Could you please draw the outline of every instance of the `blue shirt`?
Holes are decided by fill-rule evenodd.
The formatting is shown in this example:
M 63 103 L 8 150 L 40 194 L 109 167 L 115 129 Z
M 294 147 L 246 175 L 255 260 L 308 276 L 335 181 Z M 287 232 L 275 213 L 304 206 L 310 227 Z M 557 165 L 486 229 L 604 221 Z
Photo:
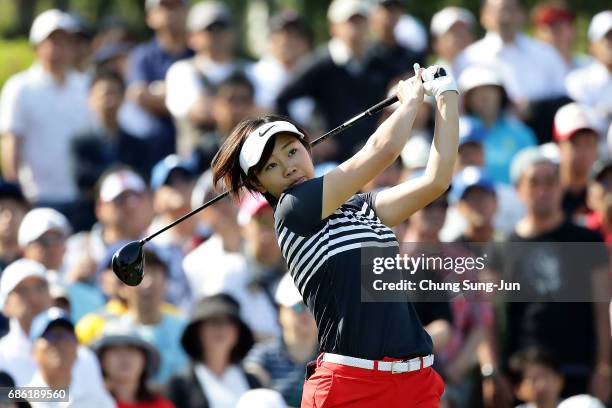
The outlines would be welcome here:
M 432 354 L 432 339 L 423 328 L 413 304 L 406 300 L 398 302 L 362 301 L 362 287 L 368 292 L 367 280 L 375 276 L 362 269 L 362 265 L 368 266 L 372 264 L 374 254 L 393 258 L 399 254 L 399 245 L 393 232 L 379 220 L 374 209 L 375 193 L 356 194 L 325 219 L 321 220 L 323 191 L 323 176 L 306 181 L 288 189 L 281 195 L 275 209 L 275 228 L 280 248 L 296 285 L 313 315 L 317 324 L 321 351 L 380 361 L 383 357 L 408 358 Z
M 164 81 L 169 67 L 175 62 L 179 60 L 192 57 L 195 53 L 186 47 L 182 52 L 175 54 L 171 54 L 161 48 L 155 36 L 152 40 L 140 45 L 133 50 L 129 59 L 129 67 L 126 75 L 128 84 L 132 84 L 138 82 L 143 82 L 147 84 L 156 81 Z M 152 129 L 150 134 L 144 136 L 155 138 L 155 142 L 151 144 L 153 150 L 152 155 L 152 161 L 157 162 L 167 155 L 175 152 L 175 128 L 171 116 L 156 116 L 150 115 L 149 119 L 152 123 L 146 129 Z
M 169 379 L 171 375 L 182 369 L 188 361 L 180 341 L 184 329 L 186 325 L 186 321 L 180 317 L 164 313 L 160 322 L 155 325 L 147 325 L 137 324 L 128 313 L 119 317 L 119 319 L 128 319 L 129 322 L 136 327 L 140 335 L 156 347 L 160 354 L 160 366 L 159 371 L 152 381 L 157 384 L 163 384 Z
M 537 145 L 537 140 L 532 130 L 519 120 L 510 115 L 502 114 L 492 127 L 487 129 L 487 135 L 484 140 L 483 146 L 485 161 L 485 172 L 489 176 L 497 183 L 511 184 L 510 173 L 510 167 L 515 154 L 524 148 Z
M 301 401 L 302 392 L 306 367 L 306 363 L 294 362 L 289 355 L 282 339 L 277 339 L 273 341 L 264 343 L 257 343 L 247 356 L 245 360 L 246 364 L 252 363 L 257 365 L 263 369 L 270 377 L 270 388 L 280 392 L 289 406 L 299 406 Z M 318 353 L 316 350 L 310 360 L 315 360 Z

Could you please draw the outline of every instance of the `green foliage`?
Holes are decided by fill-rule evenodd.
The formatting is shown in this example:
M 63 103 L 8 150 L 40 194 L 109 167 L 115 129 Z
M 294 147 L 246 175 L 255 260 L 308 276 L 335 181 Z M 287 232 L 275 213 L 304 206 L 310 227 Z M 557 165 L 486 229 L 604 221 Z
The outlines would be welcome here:
M 25 40 L 16 40 L 8 41 L 0 40 L 0 61 L 3 61 L 0 65 L 0 89 L 1 89 L 5 81 L 12 75 L 30 66 L 34 58 L 34 53 L 29 43 Z

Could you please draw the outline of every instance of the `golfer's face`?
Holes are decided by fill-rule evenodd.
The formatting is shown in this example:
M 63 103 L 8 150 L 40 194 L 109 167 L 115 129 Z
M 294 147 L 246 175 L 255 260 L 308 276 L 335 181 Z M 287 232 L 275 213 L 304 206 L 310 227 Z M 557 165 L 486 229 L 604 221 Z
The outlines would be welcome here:
M 275 143 L 273 152 L 261 171 L 256 176 L 264 192 L 267 192 L 278 198 L 283 191 L 292 186 L 314 177 L 313 163 L 309 153 L 299 140 L 294 136 L 290 134 L 280 134 L 275 137 Z

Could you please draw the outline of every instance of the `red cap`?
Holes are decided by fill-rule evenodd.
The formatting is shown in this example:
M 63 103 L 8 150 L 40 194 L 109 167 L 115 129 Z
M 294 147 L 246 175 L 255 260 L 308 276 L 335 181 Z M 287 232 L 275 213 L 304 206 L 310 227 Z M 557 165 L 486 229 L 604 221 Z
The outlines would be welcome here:
M 553 126 L 553 133 L 556 141 L 567 141 L 580 130 L 591 130 L 597 133 L 587 107 L 584 106 L 577 103 L 570 103 L 560 108 L 555 114 Z
M 573 22 L 575 18 L 575 14 L 570 11 L 569 10 L 552 6 L 544 6 L 539 8 L 538 8 L 533 17 L 534 25 L 539 26 L 548 26 L 558 22 Z
M 250 221 L 252 217 L 258 213 L 264 208 L 270 206 L 264 196 L 258 193 L 248 192 L 244 197 L 240 205 L 240 209 L 237 217 L 239 225 L 245 225 Z

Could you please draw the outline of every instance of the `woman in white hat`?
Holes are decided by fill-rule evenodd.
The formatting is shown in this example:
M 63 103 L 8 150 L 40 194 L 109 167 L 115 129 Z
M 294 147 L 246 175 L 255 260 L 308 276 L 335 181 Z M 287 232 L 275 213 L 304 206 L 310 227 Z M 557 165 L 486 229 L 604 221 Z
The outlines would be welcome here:
M 283 117 L 269 116 L 247 120 L 238 125 L 222 147 L 213 162 L 214 181 L 222 180 L 233 195 L 238 196 L 242 188 L 262 193 L 273 206 L 277 239 L 292 276 L 317 324 L 321 354 L 309 372 L 301 402 L 302 407 L 405 407 L 436 408 L 445 385 L 433 368 L 432 340 L 423 328 L 412 304 L 404 297 L 401 302 L 362 302 L 361 267 L 373 264 L 373 252 L 392 258 L 399 255 L 399 243 L 389 227 L 397 225 L 445 191 L 449 186 L 457 153 L 458 135 L 457 87 L 450 76 L 433 78 L 438 66 L 422 70 L 417 64 L 414 77 L 400 83 L 397 92 L 401 105 L 376 131 L 356 154 L 322 177 L 315 177 L 306 130 Z M 362 188 L 396 160 L 407 141 L 418 110 L 423 101 L 425 91 L 436 99 L 436 129 L 427 168 L 423 176 L 376 193 L 357 194 Z M 366 273 L 366 280 L 373 277 L 371 271 Z

